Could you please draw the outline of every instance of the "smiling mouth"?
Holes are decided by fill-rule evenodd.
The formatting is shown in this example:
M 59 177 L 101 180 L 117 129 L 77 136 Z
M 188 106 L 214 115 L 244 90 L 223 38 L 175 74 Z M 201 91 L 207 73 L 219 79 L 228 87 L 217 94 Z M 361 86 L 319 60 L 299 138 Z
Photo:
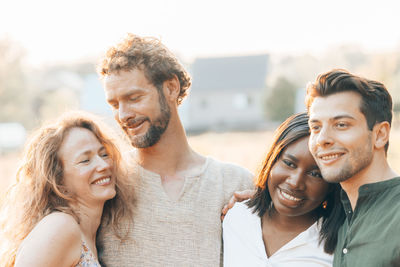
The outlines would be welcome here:
M 105 185 L 110 183 L 111 179 L 111 177 L 107 177 L 105 178 L 101 178 L 92 182 L 92 184 L 97 185 Z
M 294 196 L 286 192 L 285 192 L 281 189 L 279 189 L 279 191 L 280 193 L 283 198 L 291 201 L 298 202 L 302 201 L 302 199 Z
M 125 128 L 126 128 L 130 129 L 129 128 L 133 129 L 136 128 L 146 121 L 146 119 L 144 118 L 140 118 L 142 119 L 137 119 L 130 121 L 126 124 L 125 123 Z
M 329 154 L 317 157 L 323 161 L 328 162 L 332 162 L 334 161 L 343 155 L 343 153 L 332 153 L 334 154 Z
M 124 129 L 127 133 L 127 131 L 131 131 L 135 132 L 136 131 L 141 127 L 146 120 L 147 119 L 139 119 L 141 120 L 134 121 L 131 123 L 129 123 L 123 126 Z

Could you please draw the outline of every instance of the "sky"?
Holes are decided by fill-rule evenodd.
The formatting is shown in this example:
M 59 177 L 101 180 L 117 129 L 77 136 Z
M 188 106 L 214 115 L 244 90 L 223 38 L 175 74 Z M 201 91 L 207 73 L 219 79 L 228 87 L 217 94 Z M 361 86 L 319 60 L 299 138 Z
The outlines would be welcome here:
M 383 0 L 377 1 L 361 0 L 241 0 L 131 0 L 127 1 L 117 0 L 109 1 L 97 0 L 0 0 L 0 38 L 8 38 L 20 44 L 26 50 L 26 63 L 35 66 L 60 62 L 72 62 L 83 59 L 98 57 L 109 47 L 120 40 L 128 31 L 144 36 L 154 36 L 159 38 L 175 53 L 188 62 L 199 57 L 270 53 L 280 54 L 321 53 L 334 46 L 346 44 L 358 45 L 364 50 L 372 52 L 400 49 L 400 0 Z

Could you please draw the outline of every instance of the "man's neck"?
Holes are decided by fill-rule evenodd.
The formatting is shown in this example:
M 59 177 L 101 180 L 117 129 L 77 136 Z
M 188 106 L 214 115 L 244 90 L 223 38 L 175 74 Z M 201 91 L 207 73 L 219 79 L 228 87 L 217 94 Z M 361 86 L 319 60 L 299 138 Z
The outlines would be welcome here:
M 204 163 L 204 158 L 192 150 L 189 144 L 183 127 L 179 121 L 170 124 L 165 132 L 157 143 L 151 147 L 148 148 L 138 149 L 137 158 L 137 163 L 147 170 L 157 173 L 161 176 L 173 176 L 184 172 L 188 169 L 190 169 L 200 164 Z
M 388 164 L 386 157 L 380 158 L 375 157 L 369 166 L 368 166 L 359 172 L 355 175 L 345 181 L 340 183 L 343 189 L 346 193 L 350 201 L 353 211 L 355 209 L 359 194 L 359 189 L 362 185 L 379 182 L 391 179 L 399 175 L 393 170 L 392 170 Z
M 189 176 L 200 173 L 206 161 L 204 157 L 193 151 L 189 146 L 185 132 L 180 122 L 177 124 L 171 123 L 157 144 L 156 144 L 151 147 L 143 149 L 138 149 L 137 158 L 137 163 L 147 170 L 160 175 L 161 182 L 165 192 L 172 201 L 178 201 L 182 193 L 186 177 Z

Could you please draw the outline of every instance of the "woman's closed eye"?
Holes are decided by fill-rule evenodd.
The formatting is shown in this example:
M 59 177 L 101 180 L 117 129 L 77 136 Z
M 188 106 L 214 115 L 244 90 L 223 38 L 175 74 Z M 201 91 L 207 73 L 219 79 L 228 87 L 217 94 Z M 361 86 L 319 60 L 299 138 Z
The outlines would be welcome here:
M 105 147 L 103 146 L 99 151 L 98 153 L 100 157 L 105 158 L 107 158 L 109 155 Z
M 91 162 L 90 161 L 90 159 L 86 158 L 88 159 L 83 159 L 78 162 L 79 163 L 83 164 Z

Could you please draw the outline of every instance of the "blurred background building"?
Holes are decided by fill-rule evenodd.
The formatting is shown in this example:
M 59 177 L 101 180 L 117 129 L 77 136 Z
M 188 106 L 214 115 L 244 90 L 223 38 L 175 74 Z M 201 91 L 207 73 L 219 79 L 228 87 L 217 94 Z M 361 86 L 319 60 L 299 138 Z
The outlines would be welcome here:
M 197 58 L 190 67 L 193 79 L 189 97 L 183 103 L 181 110 L 181 117 L 185 128 L 189 131 L 225 130 L 254 130 L 264 123 L 265 119 L 262 100 L 263 96 L 266 92 L 266 85 L 268 65 L 268 55 L 255 55 L 251 56 L 222 57 L 214 58 Z

